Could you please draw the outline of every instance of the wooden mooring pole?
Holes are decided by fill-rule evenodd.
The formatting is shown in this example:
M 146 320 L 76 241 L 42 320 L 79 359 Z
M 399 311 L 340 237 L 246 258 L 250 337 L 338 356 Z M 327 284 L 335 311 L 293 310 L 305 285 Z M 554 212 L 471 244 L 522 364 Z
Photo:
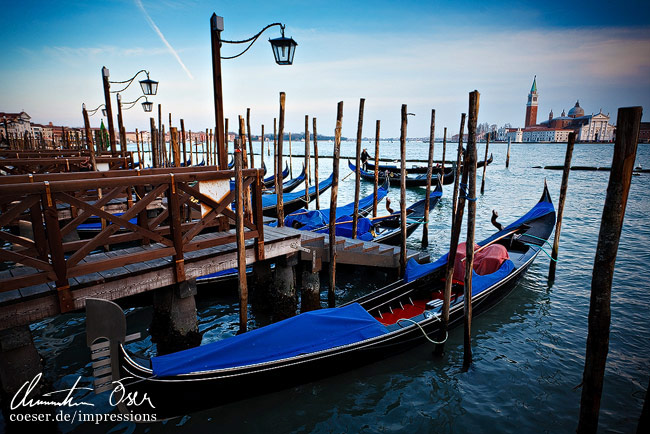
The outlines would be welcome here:
M 356 155 L 355 186 L 355 193 L 353 217 L 352 228 L 352 238 L 357 239 L 358 217 L 358 206 L 360 195 L 360 160 L 362 136 L 363 116 L 365 102 L 365 98 L 360 98 L 359 109 L 356 143 Z
M 187 156 L 186 139 L 184 123 L 184 119 L 180 119 L 181 131 L 182 149 L 183 161 L 182 159 L 183 166 L 187 166 Z
M 240 307 L 239 312 L 239 333 L 247 332 L 247 320 L 248 292 L 246 272 L 246 259 L 244 233 L 244 210 L 242 170 L 243 162 L 241 147 L 241 142 L 235 138 L 234 162 L 235 164 L 235 188 L 236 228 L 237 260 L 238 282 L 238 287 Z
M 555 278 L 556 266 L 558 255 L 560 235 L 564 208 L 566 197 L 573 150 L 575 141 L 575 132 L 571 132 L 569 135 L 568 140 L 561 186 L 560 191 L 560 196 L 558 205 L 557 216 L 555 227 L 555 232 L 548 277 L 548 280 L 551 285 Z
M 317 129 L 317 119 L 312 117 L 313 125 L 313 130 L 314 152 L 314 184 L 316 188 L 316 209 L 320 210 L 320 201 L 319 197 L 320 193 L 319 188 L 318 165 L 318 159 L 319 157 L 318 152 Z
M 178 131 L 176 127 L 172 127 L 170 130 L 170 136 L 172 144 L 173 149 L 174 165 L 176 167 L 181 167 L 181 155 L 179 143 L 179 135 Z
M 373 213 L 373 217 L 377 217 L 377 213 L 378 203 L 377 199 L 378 185 L 378 179 L 379 171 L 378 173 L 379 157 L 379 153 L 380 143 L 379 145 L 380 137 L 380 120 L 376 120 L 375 148 L 374 155 L 374 182 Z
M 333 154 L 333 161 L 331 193 L 330 204 L 329 239 L 329 273 L 328 306 L 331 308 L 335 307 L 336 262 L 336 240 L 335 227 L 338 186 L 340 147 L 343 110 L 343 102 L 339 101 L 337 108 L 337 118 L 335 130 L 335 136 Z
M 444 177 L 445 162 L 446 154 L 446 141 L 447 131 L 447 127 L 444 127 L 443 144 L 442 158 L 441 169 L 442 176 Z
M 425 212 L 424 219 L 425 217 L 423 228 L 421 244 L 422 248 L 428 247 L 428 229 L 429 219 L 430 203 L 429 199 L 431 188 L 431 181 L 433 166 L 434 145 L 435 135 L 435 109 L 432 109 L 431 115 L 430 134 L 429 153 L 428 162 L 426 191 L 425 204 Z
M 309 208 L 309 192 L 310 170 L 310 143 L 309 120 L 309 116 L 305 114 L 305 148 L 304 155 L 305 178 L 305 208 Z
M 460 176 L 464 171 L 461 172 L 462 167 L 461 164 L 461 156 L 463 153 L 463 144 L 464 126 L 466 117 L 466 113 L 461 113 L 461 120 L 459 138 L 457 159 L 456 166 L 456 175 L 454 181 L 453 201 L 452 210 L 452 227 L 455 220 L 455 215 L 457 211 L 458 205 L 458 192 Z
M 228 131 L 229 127 L 229 119 L 225 117 L 224 123 L 225 121 L 224 140 L 224 152 L 226 155 L 225 159 L 227 165 L 228 161 L 228 157 L 229 137 Z M 227 170 L 227 167 L 220 167 L 220 170 Z
M 144 168 L 143 155 L 142 157 L 141 150 L 139 136 L 139 131 L 137 127 L 135 130 L 136 147 L 139 165 L 138 167 L 142 169 Z
M 441 356 L 444 351 L 444 343 L 446 339 L 449 322 L 449 317 L 451 293 L 453 281 L 453 277 L 458 246 L 464 211 L 464 206 L 465 202 L 461 201 L 458 205 L 458 209 L 452 209 L 452 217 L 450 245 L 445 275 L 445 285 L 443 297 L 443 303 L 441 315 L 442 319 L 442 324 L 437 340 L 442 343 L 436 345 L 434 352 L 435 356 Z M 467 183 L 468 175 L 467 169 L 468 165 L 463 163 L 462 175 L 459 171 L 461 166 L 462 146 L 462 142 L 459 141 L 457 162 L 456 164 L 457 170 L 454 191 L 454 205 L 457 202 L 458 188 L 461 176 L 463 184 Z M 461 114 L 461 138 L 466 114 Z
M 260 147 L 261 145 L 260 154 L 260 159 L 263 164 L 264 161 L 264 142 L 265 144 L 264 137 L 264 124 L 261 124 L 261 140 Z M 268 143 L 267 146 L 268 148 Z
M 399 276 L 403 277 L 406 267 L 406 240 L 407 236 L 406 225 L 406 147 L 407 121 L 407 105 L 403 104 L 401 108 L 400 150 L 401 162 L 400 202 L 400 232 L 401 236 L 400 241 L 400 263 Z
M 476 204 L 476 162 L 477 158 L 476 143 L 476 133 L 480 94 L 475 90 L 469 94 L 468 131 L 467 156 L 465 163 L 464 163 L 467 168 L 463 171 L 468 173 L 469 180 L 467 192 L 465 194 L 465 198 L 468 202 L 466 250 L 464 290 L 464 350 L 463 369 L 467 371 L 472 362 L 471 337 L 472 305 L 472 282 L 474 251 Z
M 616 139 L 609 181 L 602 217 L 592 277 L 591 294 L 588 322 L 588 332 L 580 409 L 580 416 L 577 430 L 579 434 L 597 432 L 598 420 L 608 348 L 611 317 L 610 305 L 611 299 L 611 287 L 618 248 L 636 155 L 642 111 L 642 107 L 618 108 Z
M 279 131 L 277 143 L 277 160 L 275 183 L 277 217 L 278 221 L 278 227 L 283 227 L 284 223 L 283 196 L 282 185 L 283 180 L 280 174 L 282 173 L 282 151 L 284 128 L 285 106 L 285 101 L 286 97 L 285 92 L 280 92 L 280 102 L 279 125 Z M 275 121 L 274 123 L 274 130 L 275 128 Z
M 86 104 L 82 104 L 82 113 L 84 121 L 85 131 L 87 143 L 87 146 L 90 152 L 92 169 L 93 171 L 97 170 L 96 164 L 96 160 L 94 147 L 90 125 L 89 118 L 85 105 Z
M 485 177 L 487 165 L 489 144 L 489 132 L 486 137 L 485 157 L 484 160 L 482 178 L 480 192 L 482 196 L 484 193 L 485 181 Z
M 254 153 L 253 146 L 251 129 L 250 122 L 250 108 L 247 108 L 246 120 L 246 124 L 248 140 L 249 145 L 250 157 L 250 168 L 255 168 L 254 157 Z
M 511 140 L 509 137 L 508 140 L 507 153 L 505 167 L 508 168 L 509 166 L 510 156 L 510 152 Z
M 292 159 L 292 133 L 290 132 L 288 133 L 289 145 L 289 162 L 290 174 L 290 178 L 293 179 Z M 282 134 L 282 133 L 283 132 L 279 133 Z
M 159 162 L 159 155 L 157 143 L 157 129 L 155 123 L 155 119 L 152 117 L 150 117 L 150 136 L 151 140 L 152 160 L 152 164 L 154 168 L 160 167 Z

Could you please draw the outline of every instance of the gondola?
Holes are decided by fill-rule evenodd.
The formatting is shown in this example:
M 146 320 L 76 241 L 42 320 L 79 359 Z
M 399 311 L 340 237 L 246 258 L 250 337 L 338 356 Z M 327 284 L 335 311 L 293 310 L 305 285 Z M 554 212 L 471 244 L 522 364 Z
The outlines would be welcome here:
M 306 383 L 359 367 L 399 353 L 436 337 L 441 325 L 441 300 L 447 255 L 432 264 L 419 265 L 413 259 L 408 263 L 405 278 L 340 307 L 309 312 L 226 339 L 175 353 L 146 359 L 135 357 L 125 349 L 126 321 L 122 308 L 110 301 L 86 298 L 87 343 L 97 355 L 92 365 L 105 373 L 94 382 L 97 391 L 108 390 L 118 381 L 120 387 L 112 392 L 114 398 L 138 396 L 140 405 L 118 404 L 119 411 L 132 415 L 155 413 L 158 419 L 169 418 Z M 472 294 L 473 316 L 478 315 L 510 293 L 532 263 L 551 233 L 555 223 L 555 211 L 545 186 L 541 200 L 524 216 L 478 244 L 483 247 L 494 246 L 497 250 L 507 253 L 507 258 L 480 275 L 473 271 Z M 461 287 L 456 283 L 452 288 L 449 327 L 462 323 L 464 305 Z
M 306 177 L 304 164 L 300 175 L 287 181 L 283 183 L 283 193 L 287 193 L 291 192 L 297 188 L 301 183 L 303 183 Z M 264 191 L 265 194 L 271 194 L 275 192 L 275 188 L 273 185 Z
M 427 182 L 427 174 L 412 176 L 406 175 L 406 187 L 419 187 L 426 186 Z M 400 185 L 401 181 L 401 176 L 398 171 L 397 173 L 387 171 L 379 172 L 378 177 L 379 181 L 381 182 L 388 177 L 391 184 L 396 185 Z M 444 185 L 453 184 L 456 171 L 454 167 L 446 168 L 443 180 Z M 365 180 L 374 182 L 374 172 L 370 172 L 360 169 L 360 175 Z M 356 166 L 348 160 L 348 166 L 354 173 L 356 170 Z M 436 174 L 432 174 L 432 184 L 433 184 Z
M 273 187 L 275 184 L 275 174 L 268 177 L 263 180 L 263 183 L 265 187 Z M 288 163 L 285 162 L 285 168 L 282 173 L 282 179 L 286 178 L 289 174 L 289 168 Z M 264 163 L 263 162 L 263 167 L 265 167 Z
M 315 231 L 321 229 L 329 224 L 330 213 L 330 209 L 313 210 L 299 209 L 285 217 L 284 224 L 287 226 L 303 230 Z M 363 217 L 372 211 L 374 198 L 374 192 L 369 195 L 359 200 L 358 211 L 359 216 Z M 345 219 L 346 220 L 351 220 L 353 215 L 355 202 L 352 202 L 345 205 L 337 207 L 335 212 L 337 220 Z M 383 185 L 379 186 L 377 192 L 377 203 L 380 203 L 387 195 L 389 188 L 389 184 L 386 180 Z
M 396 245 L 400 242 L 401 236 L 401 232 L 400 223 L 402 214 L 398 211 L 389 215 L 371 219 L 363 218 L 359 219 L 357 237 L 362 240 L 391 245 Z M 407 239 L 416 230 L 418 226 L 424 222 L 425 208 L 425 199 L 421 199 L 407 208 L 407 218 L 406 229 Z M 429 210 L 432 210 L 442 197 L 443 190 L 440 182 L 440 178 L 437 177 L 431 180 L 434 188 L 429 197 Z M 336 231 L 336 235 L 351 237 L 352 233 L 352 222 L 339 219 L 341 221 L 337 223 Z M 314 231 L 320 233 L 325 233 L 329 232 L 329 228 L 324 227 Z
M 396 165 L 386 164 L 379 164 L 378 167 L 380 172 L 388 171 L 394 173 L 400 173 L 400 166 Z M 427 174 L 427 166 L 425 165 L 423 166 L 415 166 L 407 167 L 407 173 L 414 174 Z M 493 157 L 492 152 L 487 160 L 479 161 L 477 163 L 477 168 L 481 168 L 487 163 L 489 166 L 493 161 Z M 374 159 L 370 158 L 366 164 L 366 168 L 368 172 L 374 172 Z M 434 175 L 440 172 L 439 167 L 437 172 L 433 172 Z
M 283 194 L 283 207 L 285 215 L 289 214 L 301 208 L 306 205 L 305 196 L 305 190 Z M 268 217 L 277 217 L 277 194 L 262 194 L 262 200 L 263 214 Z M 320 195 L 321 194 L 332 186 L 333 174 L 326 179 L 320 182 L 318 190 Z M 315 199 L 317 192 L 316 186 L 311 186 L 308 191 L 309 195 L 309 202 Z

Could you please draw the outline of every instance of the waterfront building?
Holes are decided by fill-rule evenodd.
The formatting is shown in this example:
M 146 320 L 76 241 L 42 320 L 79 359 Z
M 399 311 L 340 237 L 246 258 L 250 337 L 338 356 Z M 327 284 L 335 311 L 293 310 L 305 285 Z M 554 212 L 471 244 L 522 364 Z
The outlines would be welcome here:
M 496 138 L 500 141 L 510 140 L 517 143 L 526 142 L 566 142 L 570 132 L 576 132 L 576 141 L 583 142 L 608 142 L 614 140 L 615 126 L 609 123 L 610 115 L 602 113 L 602 108 L 598 114 L 585 115 L 584 110 L 577 100 L 573 107 L 569 110 L 568 114 L 563 110 L 560 116 L 555 117 L 551 109 L 547 120 L 537 124 L 538 93 L 535 75 L 527 100 L 524 128 L 502 128 L 497 131 Z
M 3 127 L 0 132 L 4 138 L 5 130 L 9 135 L 11 137 L 23 137 L 25 133 L 31 134 L 31 117 L 26 112 L 22 111 L 19 113 L 12 113 L 0 112 L 0 121 Z

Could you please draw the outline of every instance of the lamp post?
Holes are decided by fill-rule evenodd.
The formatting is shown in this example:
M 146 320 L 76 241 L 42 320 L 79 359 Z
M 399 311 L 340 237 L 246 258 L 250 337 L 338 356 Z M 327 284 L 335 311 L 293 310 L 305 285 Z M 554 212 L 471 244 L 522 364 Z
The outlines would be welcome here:
M 111 152 L 114 156 L 116 152 L 116 144 L 110 97 L 110 93 L 120 93 L 128 88 L 139 74 L 143 72 L 147 74 L 147 79 L 139 81 L 142 91 L 144 95 L 156 95 L 157 92 L 158 82 L 150 79 L 148 70 L 139 70 L 133 77 L 128 80 L 122 81 L 109 81 L 110 74 L 108 69 L 104 66 L 102 69 L 102 76 L 106 110 L 106 115 L 108 119 L 109 129 L 109 139 L 111 148 Z M 122 89 L 114 91 L 110 91 L 110 84 L 127 84 Z
M 223 169 L 227 168 L 227 151 L 225 145 L 225 139 L 223 105 L 222 80 L 221 59 L 232 59 L 240 56 L 246 52 L 265 30 L 274 26 L 281 26 L 282 37 L 268 40 L 271 44 L 275 60 L 278 65 L 290 65 L 292 64 L 297 44 L 292 38 L 286 38 L 284 35 L 285 26 L 280 23 L 274 23 L 266 26 L 262 30 L 252 37 L 241 41 L 230 41 L 221 39 L 221 33 L 224 29 L 224 22 L 223 18 L 213 13 L 210 19 L 213 75 L 214 98 L 216 130 L 216 140 L 218 164 L 219 168 Z M 220 49 L 222 43 L 238 44 L 245 43 L 250 43 L 242 52 L 234 56 L 222 57 Z
M 121 94 L 117 93 L 118 109 L 118 126 L 120 134 L 121 148 L 123 155 L 127 155 L 124 153 L 127 151 L 126 146 L 126 135 L 123 123 L 123 117 L 122 110 L 126 111 L 134 107 L 135 105 L 140 99 L 145 98 L 145 102 L 142 103 L 143 110 L 146 112 L 151 112 L 153 107 L 153 103 L 148 101 L 145 94 L 139 97 L 139 98 L 133 101 L 127 102 L 122 102 L 121 98 Z

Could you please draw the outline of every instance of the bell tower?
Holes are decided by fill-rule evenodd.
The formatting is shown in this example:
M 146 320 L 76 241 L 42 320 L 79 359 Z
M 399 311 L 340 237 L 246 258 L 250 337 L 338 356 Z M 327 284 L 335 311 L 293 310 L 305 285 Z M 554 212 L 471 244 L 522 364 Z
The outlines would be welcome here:
M 537 124 L 538 97 L 536 82 L 536 76 L 535 76 L 530 92 L 528 95 L 528 99 L 526 107 L 525 127 L 533 126 Z

